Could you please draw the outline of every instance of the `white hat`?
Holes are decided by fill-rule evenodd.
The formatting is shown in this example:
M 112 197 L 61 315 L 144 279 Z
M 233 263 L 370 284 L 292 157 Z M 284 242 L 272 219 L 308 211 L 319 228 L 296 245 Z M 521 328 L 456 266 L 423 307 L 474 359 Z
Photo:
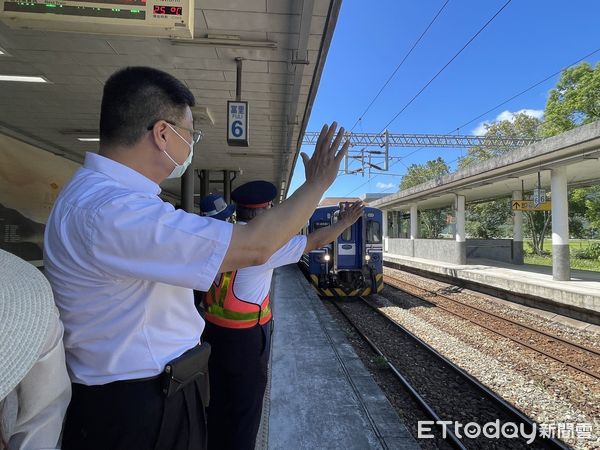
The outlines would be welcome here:
M 48 330 L 52 313 L 54 309 L 53 294 L 49 283 L 40 271 L 32 265 L 10 253 L 0 250 L 0 399 L 4 398 L 8 393 L 14 389 L 32 367 L 40 355 Z

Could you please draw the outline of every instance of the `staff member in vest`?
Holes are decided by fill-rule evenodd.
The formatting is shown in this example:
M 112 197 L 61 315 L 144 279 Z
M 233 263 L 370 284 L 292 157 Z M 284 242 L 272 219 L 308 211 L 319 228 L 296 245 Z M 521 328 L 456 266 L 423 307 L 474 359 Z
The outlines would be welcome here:
M 269 356 L 272 317 L 269 292 L 274 268 L 298 262 L 301 255 L 331 242 L 362 215 L 363 207 L 362 202 L 357 202 L 344 212 L 336 224 L 319 229 L 308 236 L 295 236 L 275 253 L 265 264 L 220 274 L 204 297 L 206 327 L 202 338 L 211 344 L 212 352 L 209 364 L 211 400 L 208 410 L 208 444 L 210 450 L 253 449 L 260 422 L 263 399 L 267 381 L 267 368 Z M 266 213 L 277 193 L 275 186 L 267 181 L 253 181 L 240 186 L 232 192 L 231 197 L 236 203 L 236 215 L 238 223 L 252 222 Z M 222 197 L 213 195 L 201 201 L 201 211 L 226 220 L 232 214 Z
M 161 199 L 159 184 L 166 179 L 180 177 L 193 159 L 193 147 L 203 135 L 195 128 L 191 108 L 195 102 L 192 92 L 181 82 L 165 72 L 145 67 L 130 67 L 114 73 L 105 83 L 100 115 L 100 154 L 86 153 L 85 162 L 59 194 L 45 228 L 44 263 L 65 328 L 64 342 L 73 391 L 67 414 L 63 442 L 63 450 L 201 449 L 205 447 L 204 411 L 208 347 L 199 344 L 204 324 L 194 305 L 192 289 L 208 290 L 217 273 L 263 263 L 303 226 L 325 190 L 334 180 L 348 143 L 338 152 L 343 133 L 334 138 L 336 126 L 324 127 L 312 158 L 303 153 L 307 181 L 294 195 L 248 226 L 238 226 L 178 210 Z

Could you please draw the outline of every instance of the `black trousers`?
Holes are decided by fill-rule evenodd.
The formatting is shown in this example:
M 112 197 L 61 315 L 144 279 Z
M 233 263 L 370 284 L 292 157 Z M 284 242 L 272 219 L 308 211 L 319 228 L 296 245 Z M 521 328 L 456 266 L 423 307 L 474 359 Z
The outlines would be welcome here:
M 207 322 L 202 340 L 211 343 L 211 356 L 209 362 L 210 390 L 210 404 L 208 408 L 208 450 L 254 449 L 262 411 L 262 404 L 267 381 L 267 370 L 270 348 L 272 323 L 247 329 L 232 329 L 220 327 Z
M 62 446 L 63 450 L 200 450 L 206 449 L 206 420 L 200 392 L 200 381 L 193 381 L 169 398 L 165 398 L 162 389 L 162 377 L 154 379 L 134 382 L 120 381 L 98 386 L 72 385 L 72 399 L 67 411 Z

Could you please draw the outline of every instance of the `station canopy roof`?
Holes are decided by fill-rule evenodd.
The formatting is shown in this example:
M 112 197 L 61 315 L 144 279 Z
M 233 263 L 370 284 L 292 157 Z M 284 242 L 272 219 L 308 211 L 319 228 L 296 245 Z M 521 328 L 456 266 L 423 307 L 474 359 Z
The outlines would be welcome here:
M 567 179 L 569 187 L 582 187 L 600 184 L 600 121 L 598 121 L 515 150 L 500 157 L 473 164 L 456 172 L 382 198 L 374 201 L 369 205 L 386 210 L 407 210 L 415 203 L 419 209 L 433 209 L 453 206 L 456 195 L 464 195 L 467 203 L 472 203 L 511 197 L 513 192 L 523 190 L 529 194 L 538 184 L 538 172 L 540 173 L 541 187 L 550 191 L 552 169 L 563 166 L 567 167 Z
M 25 83 L 3 82 L 0 91 L 0 133 L 81 163 L 86 151 L 97 151 L 98 142 L 81 142 L 76 138 L 97 136 L 103 82 L 115 71 L 126 66 L 143 65 L 167 71 L 186 83 L 196 97 L 197 106 L 194 110 L 196 126 L 204 131 L 205 137 L 195 149 L 193 164 L 194 169 L 233 170 L 238 172 L 234 186 L 250 180 L 261 179 L 273 182 L 285 197 L 318 86 L 340 7 L 341 0 L 195 0 L 194 40 L 186 42 L 166 38 L 75 33 L 12 28 L 0 21 L 0 75 L 43 76 L 49 83 Z M 249 102 L 249 147 L 229 147 L 226 142 L 227 102 L 236 98 L 236 57 L 243 58 L 241 99 Z M 163 192 L 179 197 L 180 182 L 168 179 L 163 185 Z M 212 190 L 221 190 L 223 186 L 213 185 Z

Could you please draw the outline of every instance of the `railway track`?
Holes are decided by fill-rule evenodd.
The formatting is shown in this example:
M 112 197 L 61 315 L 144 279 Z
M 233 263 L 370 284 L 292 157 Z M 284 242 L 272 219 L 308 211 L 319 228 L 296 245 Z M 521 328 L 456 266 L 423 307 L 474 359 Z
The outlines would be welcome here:
M 405 280 L 401 280 L 385 274 L 384 282 L 390 286 L 403 291 L 445 311 L 511 340 L 520 345 L 566 365 L 595 379 L 600 381 L 600 352 L 590 348 L 538 329 L 529 326 L 451 297 L 439 291 L 433 291 L 413 284 Z
M 354 301 L 334 302 L 335 306 L 358 333 L 364 339 L 377 355 L 384 359 L 395 377 L 417 402 L 433 423 L 437 424 L 439 428 L 438 432 L 444 432 L 446 441 L 454 448 L 465 449 L 487 448 L 494 449 L 548 449 L 568 449 L 566 445 L 555 439 L 540 438 L 538 432 L 530 444 L 523 438 L 500 437 L 495 439 L 480 435 L 477 437 L 453 432 L 453 428 L 438 423 L 445 420 L 447 424 L 460 424 L 475 423 L 482 427 L 496 421 L 503 426 L 511 423 L 523 427 L 527 435 L 538 426 L 529 418 L 436 351 L 416 336 L 389 317 L 368 299 L 360 297 Z

